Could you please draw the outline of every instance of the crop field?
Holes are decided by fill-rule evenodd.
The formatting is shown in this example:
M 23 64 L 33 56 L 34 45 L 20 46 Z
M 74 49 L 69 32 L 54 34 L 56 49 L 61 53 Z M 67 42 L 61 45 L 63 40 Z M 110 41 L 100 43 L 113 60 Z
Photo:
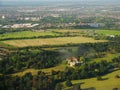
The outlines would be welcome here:
M 109 35 L 120 35 L 120 31 L 116 30 L 96 30 L 98 34 Z
M 51 45 L 49 46 L 54 45 L 60 45 L 73 44 L 88 43 L 95 43 L 100 42 L 104 42 L 107 40 L 95 40 L 91 38 L 83 37 L 61 37 L 57 38 L 52 38 L 38 39 L 32 39 L 18 40 L 12 40 L 2 41 L 3 43 L 14 46 L 19 47 L 35 46 Z
M 120 70 L 113 72 L 102 77 L 104 80 L 100 81 L 99 81 L 95 78 L 80 80 L 73 80 L 72 83 L 75 84 L 79 84 L 80 82 L 82 90 L 113 90 L 113 88 L 119 88 L 119 90 L 120 90 L 120 78 L 115 78 L 116 75 L 120 75 Z M 64 90 L 67 90 L 68 86 L 67 88 Z
M 35 38 L 33 37 L 46 36 L 58 36 L 59 34 L 51 32 L 52 31 L 40 32 L 27 31 L 24 31 L 20 32 L 16 32 L 3 34 L 0 35 L 0 39 L 9 39 L 13 38 L 11 39 L 22 38 L 28 38 L 32 37 Z

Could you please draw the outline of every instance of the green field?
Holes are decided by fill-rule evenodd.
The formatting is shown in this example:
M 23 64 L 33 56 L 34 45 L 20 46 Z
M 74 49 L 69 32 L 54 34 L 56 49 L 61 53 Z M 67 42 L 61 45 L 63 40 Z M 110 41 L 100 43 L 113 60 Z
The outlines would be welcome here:
M 27 69 L 21 72 L 16 73 L 12 74 L 14 76 L 19 75 L 17 76 L 22 76 L 29 72 L 30 72 L 34 75 L 35 75 L 39 72 L 37 71 L 42 71 L 46 73 L 51 73 L 52 70 L 59 71 L 64 71 L 64 69 L 65 69 L 67 65 L 65 64 L 61 64 L 59 65 L 54 67 L 43 69 L 38 70 L 40 69 Z
M 0 39 L 4 40 L 5 39 L 18 39 L 29 38 L 33 38 L 45 36 L 60 36 L 61 34 L 60 33 L 64 33 L 63 34 L 67 32 L 74 33 L 80 32 L 80 30 L 71 30 L 67 29 L 69 30 L 64 29 L 56 30 L 52 29 L 54 30 L 50 30 L 43 32 L 38 32 L 40 31 L 36 32 L 32 31 L 27 31 L 15 32 L 2 34 L 0 35 Z M 58 33 L 54 33 L 56 32 L 60 32 Z M 53 31 L 54 31 L 54 32 L 53 33 Z
M 120 78 L 115 78 L 116 75 L 120 75 L 120 70 L 113 72 L 102 77 L 102 78 L 106 80 L 99 81 L 95 78 L 86 79 L 80 80 L 73 80 L 72 83 L 75 84 L 82 83 L 81 86 L 82 90 L 112 90 L 114 88 L 119 88 L 120 90 Z
M 99 62 L 103 60 L 105 60 L 109 62 L 114 58 L 118 56 L 120 56 L 120 53 L 113 54 L 109 53 L 108 53 L 104 56 L 106 57 L 92 59 L 90 62 Z
M 82 30 L 83 32 L 83 29 L 75 29 L 71 30 L 67 29 L 55 29 L 51 30 L 43 32 L 39 32 L 27 31 L 15 32 L 3 34 L 0 35 L 0 39 L 18 39 L 23 38 L 21 39 L 26 38 L 32 38 L 44 36 L 59 36 L 61 35 L 57 33 L 53 33 L 55 32 L 64 33 L 62 34 L 67 33 L 78 33 L 80 36 Z M 97 30 L 95 31 L 99 34 L 108 35 L 120 35 L 120 31 L 114 30 Z M 86 28 L 85 30 L 87 30 Z
M 38 39 L 32 39 L 18 40 L 12 40 L 2 41 L 3 43 L 14 46 L 19 47 L 35 46 L 41 46 L 48 45 L 46 46 L 59 45 L 74 44 L 87 43 L 94 43 L 101 42 L 105 42 L 105 40 L 95 40 L 91 38 L 83 37 L 61 37 L 57 38 L 52 38 Z
M 120 35 L 120 29 L 119 31 L 117 30 L 97 30 L 95 31 L 99 34 L 108 35 Z
M 40 32 L 27 31 L 24 31 L 20 32 L 16 32 L 3 34 L 0 35 L 0 39 L 10 39 L 8 38 L 12 39 L 10 38 L 15 39 L 17 39 L 20 38 L 18 39 L 23 38 L 33 38 L 43 36 L 58 36 L 59 34 L 51 32 L 52 31 Z

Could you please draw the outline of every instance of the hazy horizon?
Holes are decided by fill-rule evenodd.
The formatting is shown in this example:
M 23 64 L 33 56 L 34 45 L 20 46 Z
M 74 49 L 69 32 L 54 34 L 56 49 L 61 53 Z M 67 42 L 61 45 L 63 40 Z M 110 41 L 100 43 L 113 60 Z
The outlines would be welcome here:
M 0 6 L 14 6 L 21 5 L 19 6 L 23 5 L 21 6 L 27 6 L 28 4 L 28 6 L 43 5 L 48 5 L 63 4 L 74 4 L 72 3 L 77 4 L 91 4 L 89 5 L 95 4 L 99 5 L 106 4 L 112 4 L 110 5 L 120 4 L 120 0 L 73 0 L 75 1 L 71 0 L 0 0 Z

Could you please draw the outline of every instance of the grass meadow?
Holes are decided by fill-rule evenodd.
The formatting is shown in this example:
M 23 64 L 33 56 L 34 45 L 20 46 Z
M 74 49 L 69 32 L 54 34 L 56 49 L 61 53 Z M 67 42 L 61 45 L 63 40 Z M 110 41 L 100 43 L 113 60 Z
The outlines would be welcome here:
M 105 42 L 105 40 L 95 40 L 91 38 L 83 37 L 59 37 L 57 38 L 49 38 L 41 39 L 43 38 L 37 39 L 32 39 L 18 40 L 12 40 L 2 41 L 3 43 L 14 46 L 18 47 L 22 47 L 35 46 L 41 46 L 48 45 L 46 46 L 59 45 L 73 44 L 88 43 L 94 43 L 101 42 Z
M 108 74 L 104 76 L 101 77 L 105 80 L 99 81 L 98 82 L 97 78 L 93 78 L 80 80 L 72 80 L 73 85 L 76 84 L 80 84 L 81 85 L 81 89 L 84 90 L 113 90 L 113 88 L 119 88 L 120 90 L 120 78 L 117 78 L 114 76 L 119 75 L 120 75 L 120 70 L 113 72 Z M 65 89 L 66 88 L 66 89 L 67 90 L 67 88 L 71 88 L 70 87 L 66 87 L 65 84 L 66 83 L 63 83 Z

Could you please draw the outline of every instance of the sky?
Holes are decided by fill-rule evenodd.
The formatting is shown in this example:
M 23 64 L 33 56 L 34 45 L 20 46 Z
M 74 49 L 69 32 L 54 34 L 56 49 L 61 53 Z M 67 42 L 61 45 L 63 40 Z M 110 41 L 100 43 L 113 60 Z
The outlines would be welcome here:
M 61 1 L 59 0 L 0 0 L 3 1 Z M 66 0 L 61 0 L 64 1 Z
M 66 2 L 71 1 L 73 2 L 78 1 L 102 1 L 100 0 L 0 0 L 1 3 L 6 2 Z M 103 1 L 104 1 L 105 0 L 103 0 Z
M 0 0 L 2 2 L 11 1 L 24 2 L 37 1 L 74 1 L 72 0 Z M 77 1 L 82 1 L 80 0 L 74 0 Z
M 0 0 L 0 6 L 9 5 L 20 5 L 18 4 L 23 5 L 21 4 L 28 5 L 33 5 L 31 4 L 36 5 L 39 4 L 43 4 L 43 3 L 47 5 L 48 4 L 53 4 L 53 2 L 56 3 L 61 3 L 65 2 L 68 3 L 66 2 L 73 3 L 79 3 L 77 2 L 81 3 L 83 2 L 87 3 L 85 2 L 92 3 L 96 3 L 100 4 L 103 3 L 101 4 L 105 3 L 103 4 L 107 3 L 106 4 L 110 2 L 112 5 L 112 3 L 119 4 L 120 4 L 120 0 Z M 13 3 L 14 2 L 16 3 Z M 32 2 L 33 3 L 31 3 L 31 2 Z
M 8 1 L 25 1 L 23 2 L 30 1 L 107 1 L 105 0 L 0 0 L 1 1 L 3 2 Z M 115 0 L 106 0 L 109 1 L 117 1 Z
M 1 1 L 74 1 L 72 0 L 0 0 Z M 102 1 L 100 0 L 73 0 L 76 1 Z M 103 0 L 103 1 L 104 1 L 105 0 Z

